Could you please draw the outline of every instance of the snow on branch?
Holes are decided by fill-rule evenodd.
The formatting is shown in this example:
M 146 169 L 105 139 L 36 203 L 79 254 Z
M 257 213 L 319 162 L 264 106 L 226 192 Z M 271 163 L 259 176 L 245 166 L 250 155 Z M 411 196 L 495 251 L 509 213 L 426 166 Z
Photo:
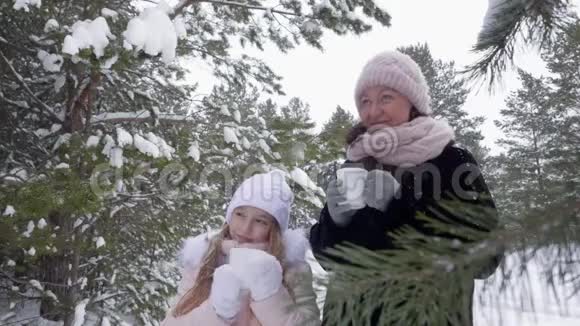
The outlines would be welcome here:
M 17 80 L 24 88 L 28 94 L 32 97 L 33 100 L 39 104 L 41 108 L 41 112 L 47 115 L 50 120 L 57 123 L 63 123 L 54 112 L 52 108 L 50 107 L 36 96 L 24 81 L 21 75 L 18 73 L 4 54 L 0 49 L 0 56 L 7 65 L 9 69 L 14 76 Z
M 143 122 L 152 119 L 151 112 L 147 110 L 142 110 L 135 112 L 117 112 L 103 113 L 92 117 L 91 122 L 94 123 L 109 123 L 132 122 Z M 161 121 L 182 122 L 193 121 L 192 116 L 174 114 L 162 113 L 157 114 L 157 119 Z
M 179 88 L 172 84 L 166 85 L 157 79 L 153 77 L 139 72 L 134 70 L 123 68 L 121 71 L 133 74 L 142 78 L 147 78 L 153 81 L 165 89 L 180 95 L 183 95 L 183 92 L 179 90 Z
M 238 2 L 230 1 L 208 0 L 183 0 L 175 6 L 173 11 L 172 18 L 182 13 L 185 8 L 195 3 L 200 3 L 204 2 L 218 5 L 222 5 L 235 7 L 239 7 L 249 9 L 266 11 L 270 13 L 277 13 L 282 15 L 301 16 L 293 12 L 284 11 L 262 6 L 250 5 Z
M 1 100 L 16 107 L 23 109 L 30 109 L 30 107 L 27 102 L 23 101 L 16 101 L 6 98 L 2 92 L 0 92 L 0 100 Z

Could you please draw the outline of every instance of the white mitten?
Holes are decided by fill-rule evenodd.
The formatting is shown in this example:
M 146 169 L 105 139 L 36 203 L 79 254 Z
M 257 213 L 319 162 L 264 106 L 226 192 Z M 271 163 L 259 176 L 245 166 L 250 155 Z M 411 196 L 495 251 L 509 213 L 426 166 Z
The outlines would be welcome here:
M 243 284 L 242 282 L 234 272 L 232 266 L 226 264 L 217 268 L 214 272 L 210 295 L 210 301 L 218 316 L 224 319 L 229 320 L 233 319 L 241 309 L 241 296 L 240 296 Z
M 281 265 L 275 257 L 262 250 L 245 248 L 233 248 L 230 253 L 230 264 L 243 283 L 244 287 L 250 290 L 253 301 L 261 301 L 275 294 L 279 289 L 282 283 L 283 278 Z
M 400 188 L 400 184 L 399 183 L 392 174 L 386 171 L 376 169 L 371 171 L 368 173 L 363 194 L 365 201 L 367 205 L 383 212 L 387 210 L 389 204 L 397 194 Z

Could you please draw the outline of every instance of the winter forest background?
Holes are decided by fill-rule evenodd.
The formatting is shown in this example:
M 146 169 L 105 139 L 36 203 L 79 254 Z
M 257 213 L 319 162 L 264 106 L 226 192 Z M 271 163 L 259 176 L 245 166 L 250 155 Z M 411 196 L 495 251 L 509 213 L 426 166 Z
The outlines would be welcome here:
M 223 224 L 224 206 L 236 185 L 250 174 L 278 167 L 286 171 L 296 196 L 292 226 L 307 229 L 314 223 L 323 204 L 326 184 L 344 156 L 343 137 L 355 120 L 353 108 L 337 106 L 330 97 L 326 107 L 312 107 L 297 94 L 285 94 L 283 78 L 257 54 L 265 49 L 290 56 L 298 47 L 324 48 L 324 35 L 347 37 L 391 26 L 389 3 L 370 0 L 327 0 L 231 1 L 227 0 L 135 1 L 0 0 L 0 325 L 158 325 L 163 318 L 179 278 L 175 254 L 184 238 Z M 447 119 L 457 132 L 458 141 L 474 153 L 482 165 L 500 210 L 503 227 L 484 243 L 465 249 L 471 255 L 484 255 L 501 246 L 508 255 L 495 275 L 478 285 L 476 309 L 477 325 L 580 325 L 579 211 L 580 205 L 580 26 L 577 7 L 565 0 L 491 0 L 478 38 L 472 41 L 478 59 L 467 67 L 433 56 L 428 43 L 406 44 L 399 49 L 412 56 L 421 66 L 429 82 L 436 117 Z M 503 73 L 516 71 L 521 86 L 507 95 L 495 125 L 502 133 L 493 152 L 484 141 L 485 107 L 476 116 L 464 108 L 469 93 L 478 86 L 481 92 L 494 91 Z M 514 54 L 521 48 L 538 51 L 548 72 L 541 76 L 510 64 Z M 464 261 L 451 259 L 442 266 L 430 260 L 421 263 L 450 272 L 459 271 Z M 317 124 L 311 117 L 312 110 L 333 111 L 331 118 Z M 332 75 L 327 76 L 328 84 L 311 87 L 332 87 Z M 199 78 L 198 67 L 203 67 L 205 78 Z M 308 71 L 304 71 L 304 84 L 309 84 Z

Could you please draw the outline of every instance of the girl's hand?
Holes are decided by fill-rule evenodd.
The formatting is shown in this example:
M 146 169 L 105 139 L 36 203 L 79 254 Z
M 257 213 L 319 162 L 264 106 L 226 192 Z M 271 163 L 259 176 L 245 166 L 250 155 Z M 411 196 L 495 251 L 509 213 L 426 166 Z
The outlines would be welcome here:
M 230 263 L 238 276 L 242 282 L 244 287 L 250 290 L 251 296 L 254 301 L 261 301 L 275 294 L 279 289 L 282 283 L 283 277 L 283 273 L 281 265 L 275 257 L 262 250 L 243 248 L 233 248 L 230 253 Z
M 217 315 L 226 320 L 232 320 L 237 315 L 241 308 L 241 293 L 243 284 L 229 264 L 225 264 L 217 268 L 214 272 L 210 295 L 210 301 Z

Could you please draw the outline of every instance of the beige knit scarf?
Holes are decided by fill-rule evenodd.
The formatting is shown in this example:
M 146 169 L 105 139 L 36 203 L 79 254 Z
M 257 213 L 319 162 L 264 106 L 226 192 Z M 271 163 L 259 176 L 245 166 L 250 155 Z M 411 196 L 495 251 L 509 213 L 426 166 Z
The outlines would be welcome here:
M 384 125 L 371 126 L 366 133 L 362 134 L 353 142 L 349 146 L 347 150 L 347 158 L 355 162 L 367 157 L 374 157 L 379 163 L 400 167 L 409 167 L 416 166 L 436 157 L 440 155 L 447 144 L 455 138 L 454 132 L 447 122 L 427 117 L 416 117 L 411 121 L 398 126 L 392 127 Z

